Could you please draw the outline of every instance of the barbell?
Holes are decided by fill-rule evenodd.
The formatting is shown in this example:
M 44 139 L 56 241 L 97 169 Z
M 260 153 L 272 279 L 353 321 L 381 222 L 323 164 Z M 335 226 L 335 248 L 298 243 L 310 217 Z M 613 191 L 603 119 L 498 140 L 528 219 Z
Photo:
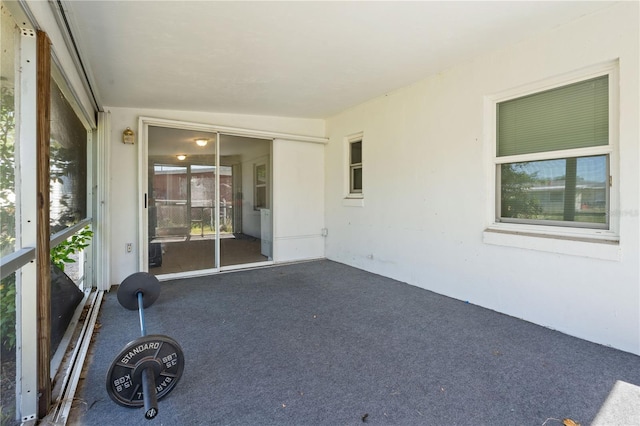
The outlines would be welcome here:
M 144 309 L 152 305 L 160 295 L 160 283 L 156 277 L 146 272 L 138 272 L 127 277 L 118 288 L 117 297 L 120 304 L 128 310 L 138 310 L 142 336 L 127 344 L 115 358 L 108 370 L 106 384 L 108 394 L 114 402 L 125 407 L 136 408 L 144 406 L 146 419 L 152 419 L 158 414 L 158 405 L 157 401 L 171 392 L 181 377 L 184 367 L 184 354 L 179 344 L 170 337 L 162 335 L 147 335 L 144 314 Z

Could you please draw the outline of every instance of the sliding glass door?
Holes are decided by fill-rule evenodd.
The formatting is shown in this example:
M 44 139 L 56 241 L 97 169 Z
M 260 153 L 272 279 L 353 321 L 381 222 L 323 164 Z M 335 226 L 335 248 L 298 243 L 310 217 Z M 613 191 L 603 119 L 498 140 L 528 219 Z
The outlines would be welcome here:
M 270 162 L 271 141 L 188 130 L 149 126 L 147 156 L 147 195 L 148 269 L 153 275 L 187 274 L 197 271 L 218 270 L 263 262 L 271 260 L 271 185 Z

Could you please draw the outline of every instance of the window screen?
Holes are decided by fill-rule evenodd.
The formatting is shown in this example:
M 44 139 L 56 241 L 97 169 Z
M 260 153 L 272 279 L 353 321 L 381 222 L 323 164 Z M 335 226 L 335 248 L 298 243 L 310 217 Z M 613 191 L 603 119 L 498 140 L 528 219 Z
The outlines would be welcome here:
M 71 106 L 53 79 L 51 85 L 50 171 L 50 200 L 51 204 L 50 219 L 51 233 L 55 233 L 67 227 L 74 225 L 87 216 L 87 131 Z

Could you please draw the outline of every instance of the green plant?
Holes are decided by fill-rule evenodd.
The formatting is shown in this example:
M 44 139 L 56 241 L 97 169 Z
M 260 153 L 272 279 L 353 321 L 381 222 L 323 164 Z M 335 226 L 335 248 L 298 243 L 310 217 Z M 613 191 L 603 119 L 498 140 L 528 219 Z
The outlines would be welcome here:
M 51 248 L 50 255 L 52 264 L 53 264 L 64 272 L 65 264 L 70 263 L 75 263 L 75 260 L 71 256 L 87 247 L 93 235 L 93 231 L 87 226 L 66 240 Z
M 0 282 L 0 317 L 3 321 L 0 321 L 0 340 L 3 350 L 10 351 L 15 350 L 16 338 L 15 321 L 16 317 L 15 302 L 16 291 L 15 280 L 15 273 L 12 273 Z
M 537 181 L 537 172 L 529 173 L 526 170 L 526 163 L 514 163 L 512 164 L 504 164 L 501 168 L 501 213 L 502 217 L 518 218 L 528 218 L 533 219 L 537 217 L 542 211 L 539 201 L 532 196 L 530 189 Z
M 1 97 L 0 108 L 0 226 L 0 253 L 4 255 L 12 252 L 15 247 L 15 172 L 14 167 L 15 163 L 14 144 L 15 125 L 14 104 L 14 95 L 12 89 L 4 86 L 0 88 Z
M 14 144 L 15 126 L 15 101 L 13 88 L 5 85 L 4 80 L 0 89 L 1 100 L 0 105 L 0 255 L 7 255 L 15 250 L 15 162 Z M 3 353 L 14 351 L 16 342 L 16 298 L 15 272 L 0 281 L 0 343 Z
M 0 405 L 0 425 L 10 425 L 15 424 L 15 408 L 8 407 L 8 409 Z
M 0 282 L 0 319 L 0 343 L 4 351 L 11 351 L 15 349 L 16 337 L 15 323 L 16 325 L 15 298 L 16 294 L 15 277 L 15 273 L 10 275 Z M 71 237 L 50 250 L 51 262 L 64 272 L 65 264 L 76 262 L 71 256 L 88 246 L 93 234 L 89 227 L 87 226 Z

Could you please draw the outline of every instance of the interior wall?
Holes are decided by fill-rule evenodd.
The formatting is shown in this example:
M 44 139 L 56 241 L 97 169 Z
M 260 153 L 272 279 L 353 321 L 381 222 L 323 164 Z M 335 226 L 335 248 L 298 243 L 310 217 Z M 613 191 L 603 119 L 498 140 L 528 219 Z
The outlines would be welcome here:
M 326 150 L 326 257 L 558 330 L 640 355 L 639 192 L 640 175 L 639 126 L 639 3 L 623 2 L 538 36 L 460 65 L 399 90 L 357 106 L 328 119 L 327 130 L 330 140 Z M 583 255 L 566 255 L 552 249 L 544 251 L 484 244 L 483 231 L 489 224 L 492 199 L 491 158 L 485 153 L 495 151 L 485 123 L 485 97 L 619 58 L 619 185 L 611 190 L 619 192 L 620 207 L 611 213 L 621 216 L 619 254 L 614 261 L 589 256 L 597 244 L 581 243 Z M 363 131 L 363 202 L 345 202 L 345 137 Z
M 138 203 L 142 201 L 138 193 L 138 145 L 126 145 L 122 143 L 122 132 L 129 126 L 139 136 L 138 119 L 141 116 L 233 127 L 293 134 L 323 137 L 325 130 L 324 120 L 241 115 L 198 112 L 108 107 L 104 107 L 111 115 L 110 147 L 109 194 L 109 215 L 111 223 L 110 244 L 109 250 L 111 255 L 110 276 L 111 284 L 118 284 L 132 273 L 140 271 L 138 239 Z M 127 254 L 125 247 L 128 242 L 133 244 L 133 251 Z M 318 192 L 319 203 L 323 204 L 322 195 Z M 289 232 L 286 225 L 281 231 Z M 281 213 L 286 214 L 286 206 Z

